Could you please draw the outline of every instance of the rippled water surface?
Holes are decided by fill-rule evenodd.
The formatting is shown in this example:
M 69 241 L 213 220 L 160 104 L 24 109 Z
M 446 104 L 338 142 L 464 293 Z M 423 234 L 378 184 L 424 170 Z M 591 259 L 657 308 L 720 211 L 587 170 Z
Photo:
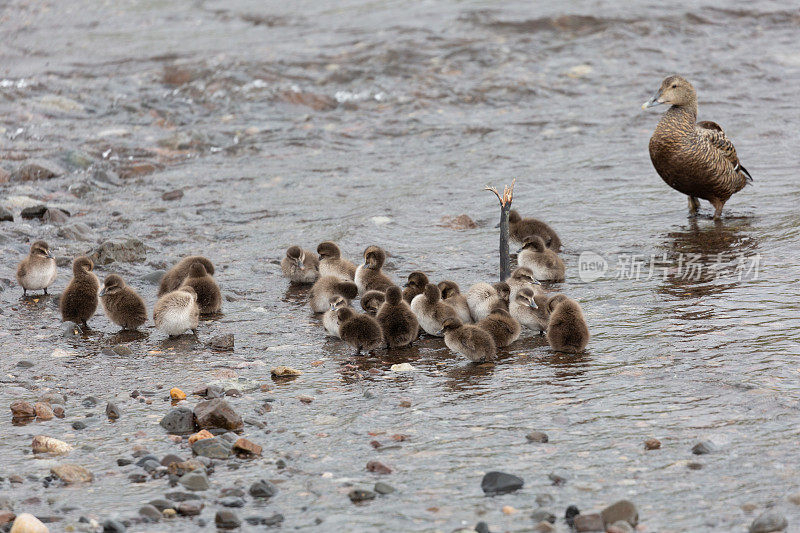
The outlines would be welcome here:
M 244 434 L 264 446 L 264 458 L 217 465 L 202 518 L 213 521 L 220 489 L 271 478 L 281 491 L 266 504 L 249 502 L 239 515 L 284 513 L 284 529 L 316 531 L 447 531 L 485 519 L 495 532 L 531 529 L 535 495 L 551 494 L 556 515 L 572 503 L 589 512 L 626 497 L 637 503 L 645 532 L 744 531 L 755 515 L 773 504 L 798 528 L 800 513 L 785 497 L 800 489 L 797 452 L 800 423 L 798 276 L 798 88 L 800 11 L 784 1 L 633 2 L 610 0 L 571 2 L 262 2 L 179 2 L 8 1 L 0 18 L 0 167 L 11 172 L 31 157 L 57 162 L 68 172 L 55 180 L 0 184 L 0 204 L 12 209 L 17 221 L 0 223 L 2 379 L 0 406 L 55 390 L 68 394 L 67 419 L 12 427 L 8 410 L 0 419 L 0 475 L 44 476 L 58 459 L 34 459 L 29 452 L 32 435 L 45 433 L 76 445 L 69 459 L 90 468 L 98 479 L 88 487 L 44 488 L 39 480 L 0 486 L 20 510 L 63 519 L 52 528 L 59 531 L 83 516 L 132 518 L 140 505 L 169 491 L 165 479 L 132 485 L 115 461 L 140 444 L 158 455 L 191 453 L 168 439 L 158 421 L 169 408 L 166 390 L 220 383 L 246 390 L 231 402 L 240 413 L 266 422 L 266 431 L 249 425 Z M 355 372 L 342 366 L 350 349 L 327 337 L 305 303 L 303 290 L 289 289 L 277 265 L 287 246 L 335 239 L 352 260 L 369 244 L 381 244 L 390 254 L 387 270 L 399 281 L 416 269 L 468 285 L 497 277 L 497 200 L 482 187 L 508 183 L 517 177 L 514 207 L 551 223 L 565 244 L 567 281 L 554 288 L 581 301 L 593 336 L 585 355 L 559 356 L 540 338 L 526 334 L 493 365 L 470 366 L 436 340 L 361 360 Z M 168 341 L 148 324 L 141 339 L 124 338 L 101 313 L 86 338 L 63 339 L 57 309 L 49 299 L 21 300 L 13 270 L 33 239 L 45 238 L 59 257 L 72 258 L 111 237 L 138 237 L 148 246 L 146 261 L 98 267 L 99 276 L 117 270 L 153 305 L 157 288 L 144 277 L 193 252 L 212 257 L 226 298 L 223 317 L 201 324 L 200 340 L 228 331 L 236 335 L 235 353 L 218 353 L 188 340 Z M 724 221 L 687 218 L 686 198 L 666 187 L 651 166 L 646 145 L 659 116 L 639 107 L 669 73 L 682 73 L 698 87 L 701 119 L 722 123 L 755 181 L 727 203 Z M 351 505 L 346 492 L 378 481 L 364 466 L 375 458 L 395 469 L 385 478 L 398 492 L 363 505 Z M 491 470 L 514 472 L 526 480 L 521 492 L 487 499 L 480 490 L 481 475 Z M 21 220 L 26 197 L 71 211 L 65 226 Z M 587 250 L 604 256 L 608 271 L 588 284 L 578 277 L 578 257 Z M 289 383 L 272 382 L 268 371 L 278 363 L 300 368 L 305 374 Z M 464 213 L 476 221 L 478 229 L 450 230 L 440 220 Z M 106 421 L 101 408 L 111 398 L 124 413 L 115 425 Z M 712 455 L 692 456 L 690 447 L 707 438 L 719 447 Z M 549 433 L 549 444 L 527 444 L 524 435 L 535 428 Z M 169 531 L 196 531 L 197 518 L 171 521 Z M 151 406 L 129 398 L 133 389 L 156 391 Z M 102 351 L 121 341 L 134 350 L 131 357 Z M 388 370 L 396 362 L 411 362 L 418 371 L 399 375 Z M 645 452 L 642 442 L 651 436 L 662 440 L 662 450 Z M 120 181 L 98 181 L 96 169 L 114 170 Z M 103 400 L 97 408 L 83 408 L 79 400 L 90 394 Z M 162 193 L 178 188 L 186 194 L 178 201 L 162 201 Z M 96 413 L 83 432 L 70 429 L 89 412 Z M 53 290 L 59 294 L 70 276 L 64 266 Z M 272 412 L 257 416 L 254 409 L 273 398 Z M 64 230 L 85 223 L 84 241 Z M 164 524 L 136 525 L 134 531 L 163 531 Z M 566 477 L 564 486 L 551 486 L 549 472 Z M 89 157 L 88 170 L 75 162 L 76 150 Z M 520 510 L 504 516 L 503 504 Z

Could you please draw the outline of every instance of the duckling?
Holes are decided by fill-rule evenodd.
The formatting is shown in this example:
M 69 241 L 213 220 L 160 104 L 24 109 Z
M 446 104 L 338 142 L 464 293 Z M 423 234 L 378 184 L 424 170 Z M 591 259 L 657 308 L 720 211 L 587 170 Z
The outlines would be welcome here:
M 437 285 L 441 292 L 442 301 L 454 309 L 458 318 L 462 323 L 467 324 L 471 323 L 472 319 L 466 296 L 460 293 L 460 288 L 456 282 L 448 280 L 444 280 Z
M 325 312 L 322 319 L 323 326 L 330 336 L 339 338 L 339 323 L 337 310 L 348 305 L 347 300 L 340 296 L 336 296 L 330 299 L 330 309 Z
M 531 269 L 524 267 L 517 267 L 511 274 L 506 283 L 509 285 L 510 289 L 509 300 L 509 304 L 514 300 L 519 290 L 527 287 L 531 288 L 535 291 L 542 292 L 541 285 L 535 278 Z
M 361 298 L 361 306 L 369 315 L 374 316 L 376 315 L 380 307 L 385 302 L 385 293 L 377 290 L 369 290 L 364 293 Z
M 213 277 L 207 273 L 206 269 L 203 263 L 197 261 L 190 266 L 187 277 L 184 281 L 183 285 L 192 287 L 197 295 L 197 303 L 201 314 L 207 315 L 219 312 L 221 310 L 222 300 L 220 289 Z
M 100 293 L 100 301 L 106 314 L 111 321 L 126 330 L 135 330 L 147 321 L 147 312 L 145 302 L 137 292 L 125 283 L 119 275 L 112 274 L 105 277 L 103 289 Z
M 463 355 L 472 362 L 479 362 L 490 361 L 494 359 L 496 355 L 496 347 L 491 335 L 476 325 L 465 325 L 457 318 L 447 318 L 443 324 L 443 329 L 444 339 L 446 346 L 455 352 Z
M 213 276 L 215 272 L 214 266 L 210 260 L 202 256 L 189 256 L 182 259 L 167 272 L 161 279 L 158 292 L 159 297 L 165 294 L 173 291 L 179 288 L 183 283 L 189 272 L 191 265 L 196 262 L 202 263 L 206 271 L 209 275 Z
M 508 311 L 510 299 L 511 289 L 508 283 L 504 282 L 497 282 L 492 285 L 495 289 L 500 299 L 500 307 Z
M 378 311 L 376 318 L 381 327 L 382 332 L 387 348 L 401 347 L 409 345 L 418 338 L 419 330 L 418 320 L 408 304 L 403 299 L 402 291 L 396 286 L 387 288 L 385 302 Z
M 339 337 L 356 350 L 355 355 L 360 355 L 362 350 L 371 351 L 380 346 L 382 341 L 382 334 L 380 325 L 375 318 L 365 314 L 356 314 L 354 310 L 350 307 L 342 307 L 337 311 L 339 323 Z
M 476 325 L 491 335 L 496 347 L 507 347 L 519 338 L 521 331 L 521 327 L 519 322 L 511 316 L 509 312 L 502 308 L 498 307 L 491 311 L 487 317 L 476 324 Z
M 441 335 L 444 320 L 448 318 L 453 318 L 457 317 L 455 309 L 441 300 L 441 294 L 439 288 L 435 285 L 430 283 L 425 286 L 423 293 L 416 296 L 411 303 L 411 309 L 416 316 L 420 326 L 428 335 Z
M 551 348 L 557 351 L 572 353 L 582 352 L 588 343 L 590 335 L 582 310 L 577 301 L 570 299 L 563 295 L 559 294 L 551 297 L 548 302 L 548 308 L 550 315 L 546 335 Z
M 330 308 L 330 303 L 331 299 L 337 296 L 343 297 L 349 306 L 350 301 L 357 297 L 358 291 L 357 287 L 354 282 L 344 281 L 334 276 L 322 276 L 314 283 L 309 292 L 309 303 L 314 313 L 323 313 Z
M 361 294 L 369 290 L 379 290 L 384 292 L 390 287 L 395 285 L 393 281 L 382 272 L 382 267 L 385 261 L 386 256 L 384 250 L 377 246 L 368 246 L 364 252 L 364 264 L 358 266 L 355 273 L 355 282 Z
M 509 211 L 509 236 L 510 240 L 521 245 L 525 243 L 525 238 L 532 235 L 538 235 L 545 242 L 547 247 L 556 251 L 560 250 L 562 245 L 559 236 L 549 225 L 544 222 L 534 218 L 522 218 L 516 210 Z
M 33 243 L 30 249 L 29 255 L 18 264 L 16 275 L 17 281 L 23 289 L 23 296 L 27 296 L 27 290 L 43 290 L 44 295 L 48 294 L 47 289 L 55 280 L 57 276 L 57 270 L 55 258 L 51 252 L 47 243 L 41 240 Z
M 546 331 L 549 318 L 549 312 L 547 308 L 547 297 L 544 293 L 538 294 L 531 287 L 526 287 L 521 289 L 517 292 L 515 297 L 510 303 L 510 307 L 509 312 L 519 323 L 538 333 L 542 333 Z
M 281 263 L 281 268 L 284 276 L 289 279 L 291 283 L 302 284 L 312 284 L 319 276 L 319 261 L 314 253 L 303 249 L 298 246 L 291 246 L 286 250 L 286 254 Z
M 70 321 L 87 326 L 87 320 L 94 315 L 98 304 L 98 294 L 100 287 L 99 279 L 93 272 L 93 263 L 88 257 L 82 256 L 75 259 L 73 263 L 73 277 L 62 294 L 60 300 L 59 305 L 62 316 L 62 321 Z
M 350 261 L 341 257 L 341 252 L 338 246 L 334 242 L 326 241 L 319 244 L 316 251 L 319 255 L 319 276 L 333 276 L 341 279 L 345 281 L 353 281 L 355 276 L 356 266 Z
M 408 280 L 403 291 L 403 298 L 409 305 L 417 295 L 422 294 L 426 286 L 429 282 L 427 275 L 420 271 L 415 271 L 408 275 Z
M 170 337 L 182 335 L 186 330 L 190 330 L 196 336 L 200 311 L 197 302 L 197 294 L 191 286 L 185 285 L 158 298 L 154 309 L 153 316 L 156 328 L 165 333 Z
M 564 282 L 565 266 L 563 262 L 556 252 L 546 247 L 544 241 L 538 235 L 533 235 L 525 238 L 525 242 L 522 250 L 518 256 L 517 261 L 519 265 L 530 269 L 537 280 L 547 281 Z
M 735 148 L 719 125 L 710 121 L 696 122 L 698 109 L 696 91 L 690 82 L 680 76 L 674 75 L 665 78 L 656 94 L 641 107 L 645 109 L 662 104 L 670 104 L 670 108 L 661 118 L 649 144 L 649 151 L 652 163 L 660 177 L 672 188 L 688 196 L 690 215 L 696 215 L 699 207 L 699 199 L 705 199 L 715 207 L 714 219 L 720 219 L 724 205 L 730 197 L 752 181 L 752 177 L 739 161 Z
M 472 319 L 474 322 L 478 322 L 488 316 L 492 309 L 503 306 L 503 298 L 496 287 L 487 283 L 481 282 L 470 287 L 466 297 Z M 505 294 L 507 299 L 509 293 L 506 289 Z M 508 289 L 508 285 L 504 283 L 505 288 Z

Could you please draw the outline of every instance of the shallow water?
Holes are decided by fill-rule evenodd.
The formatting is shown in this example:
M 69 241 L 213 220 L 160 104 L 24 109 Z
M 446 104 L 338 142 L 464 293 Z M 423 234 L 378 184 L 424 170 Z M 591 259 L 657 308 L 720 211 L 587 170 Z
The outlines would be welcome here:
M 529 529 L 535 495 L 548 493 L 556 500 L 546 507 L 561 517 L 569 503 L 591 512 L 624 497 L 636 502 L 646 531 L 743 531 L 761 509 L 775 504 L 796 528 L 800 513 L 785 497 L 799 489 L 796 444 L 800 428 L 798 280 L 797 87 L 800 76 L 797 10 L 779 2 L 571 2 L 351 2 L 319 2 L 68 2 L 10 2 L 3 15 L 0 165 L 9 172 L 31 157 L 61 162 L 70 172 L 54 180 L 3 184 L 0 204 L 13 209 L 17 222 L 0 224 L 0 277 L 10 280 L 31 239 L 46 238 L 59 257 L 73 257 L 107 238 L 135 236 L 148 246 L 146 261 L 98 267 L 99 276 L 117 270 L 139 290 L 152 308 L 157 287 L 142 278 L 187 254 L 202 252 L 214 260 L 226 298 L 223 317 L 201 324 L 200 339 L 235 332 L 235 353 L 218 353 L 188 341 L 170 342 L 148 325 L 144 338 L 128 341 L 100 314 L 86 338 L 64 340 L 52 301 L 22 301 L 15 282 L 0 284 L 4 376 L 0 406 L 53 389 L 68 394 L 67 419 L 19 426 L 0 416 L 0 475 L 44 476 L 57 460 L 31 457 L 30 439 L 41 432 L 76 445 L 69 459 L 94 471 L 97 481 L 83 488 L 43 488 L 39 481 L 0 485 L 19 511 L 63 518 L 56 531 L 82 516 L 133 518 L 139 506 L 170 491 L 164 479 L 133 485 L 115 461 L 141 444 L 157 455 L 191 453 L 169 441 L 157 422 L 169 408 L 166 390 L 177 385 L 188 392 L 212 381 L 245 388 L 233 407 L 268 424 L 266 431 L 246 426 L 245 436 L 265 446 L 263 459 L 217 465 L 202 517 L 212 522 L 220 489 L 268 477 L 281 489 L 267 504 L 249 503 L 238 515 L 284 513 L 286 530 L 447 531 L 485 519 L 495 532 Z M 382 351 L 347 370 L 348 348 L 328 338 L 305 304 L 304 291 L 288 288 L 277 264 L 287 246 L 335 239 L 352 260 L 369 244 L 381 244 L 390 254 L 388 269 L 397 281 L 416 268 L 463 285 L 497 277 L 497 201 L 483 186 L 508 184 L 516 176 L 515 208 L 550 222 L 564 241 L 568 281 L 553 288 L 581 301 L 593 336 L 586 355 L 557 356 L 540 337 L 527 336 L 507 350 L 495 366 L 470 366 L 433 339 L 391 355 Z M 722 223 L 687 217 L 686 199 L 663 184 L 650 165 L 646 145 L 659 117 L 638 108 L 673 71 L 687 76 L 699 90 L 700 118 L 718 121 L 732 138 L 755 183 L 730 199 Z M 21 195 L 65 208 L 93 233 L 90 242 L 63 237 L 59 227 L 20 220 Z M 351 485 L 369 488 L 380 477 L 364 470 L 372 458 L 390 464 L 396 493 L 359 506 L 346 499 Z M 513 472 L 525 478 L 524 490 L 488 499 L 480 492 L 480 476 L 491 469 Z M 591 283 L 579 279 L 579 256 L 588 250 L 605 257 L 609 270 Z M 304 370 L 304 375 L 285 384 L 271 381 L 268 370 L 280 363 Z M 478 229 L 458 231 L 440 225 L 441 218 L 463 213 L 475 219 Z M 63 163 L 63 154 L 78 149 L 94 161 L 88 170 Z M 122 185 L 91 181 L 98 166 L 118 171 Z M 704 438 L 717 443 L 718 453 L 693 457 L 689 448 Z M 105 400 L 116 400 L 124 415 L 113 425 L 102 414 Z M 534 428 L 549 433 L 549 444 L 526 444 L 524 435 Z M 106 355 L 101 349 L 124 340 L 134 356 Z M 128 398 L 133 389 L 157 391 L 150 406 Z M 169 531 L 196 531 L 196 519 L 169 522 Z M 409 361 L 418 372 L 389 373 L 390 364 Z M 88 412 L 97 414 L 80 433 L 69 426 Z M 650 436 L 662 440 L 662 450 L 644 452 L 642 442 Z M 162 193 L 179 188 L 186 194 L 176 202 L 161 201 Z M 758 259 L 758 274 L 735 271 L 741 256 L 746 268 Z M 271 413 L 254 415 L 265 398 L 275 399 Z M 63 291 L 70 273 L 64 266 L 53 292 Z M 93 410 L 79 404 L 88 394 L 102 399 Z M 698 276 L 684 276 L 689 259 L 702 267 Z M 551 486 L 551 471 L 567 478 L 565 486 Z M 134 526 L 135 531 L 163 531 L 164 524 Z M 155 172 L 140 174 L 142 162 L 155 165 Z M 753 514 L 739 510 L 747 502 L 759 507 Z M 393 445 L 376 452 L 370 440 Z M 643 261 L 638 277 L 627 267 Z M 506 517 L 503 504 L 521 511 Z M 52 358 L 57 347 L 69 356 Z

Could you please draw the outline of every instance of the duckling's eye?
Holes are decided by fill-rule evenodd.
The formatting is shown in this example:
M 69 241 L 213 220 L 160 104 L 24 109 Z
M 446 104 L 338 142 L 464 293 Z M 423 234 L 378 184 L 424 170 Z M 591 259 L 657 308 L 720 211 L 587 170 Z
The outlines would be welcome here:
M 674 84 L 670 87 L 673 88 L 677 88 L 677 84 Z

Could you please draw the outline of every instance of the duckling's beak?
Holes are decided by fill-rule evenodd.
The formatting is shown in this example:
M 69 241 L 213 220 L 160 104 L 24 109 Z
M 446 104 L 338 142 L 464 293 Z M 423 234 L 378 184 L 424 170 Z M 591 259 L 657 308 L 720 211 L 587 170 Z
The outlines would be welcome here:
M 517 255 L 521 253 L 524 249 L 524 247 L 520 247 L 522 248 L 519 248 L 516 252 Z
M 535 302 L 536 301 L 531 300 L 529 304 L 530 307 L 537 310 L 538 306 Z
M 103 287 L 99 294 L 100 297 L 102 297 L 104 296 L 106 292 L 106 288 L 104 287 Z
M 535 285 L 541 285 L 541 282 L 535 279 L 530 282 Z
M 411 285 L 409 281 L 408 283 L 407 283 L 402 286 L 406 288 L 409 287 Z
M 661 94 L 661 90 L 659 90 L 646 102 L 642 105 L 642 109 L 645 110 L 652 107 L 663 104 L 665 102 L 660 101 Z
M 443 335 L 444 330 L 443 328 L 436 332 L 436 336 Z
M 55 257 L 51 251 L 49 250 L 47 250 L 46 255 L 49 258 L 55 258 Z

